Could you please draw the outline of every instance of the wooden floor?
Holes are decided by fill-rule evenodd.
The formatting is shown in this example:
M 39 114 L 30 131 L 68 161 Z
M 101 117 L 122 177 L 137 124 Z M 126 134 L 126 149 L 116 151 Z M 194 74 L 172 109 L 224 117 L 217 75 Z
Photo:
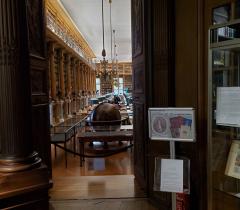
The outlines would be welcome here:
M 78 200 L 58 201 L 51 201 L 50 204 L 50 210 L 67 210 L 65 209 L 72 210 L 157 210 L 157 208 L 153 207 L 148 201 L 147 199 L 139 199 L 135 198 L 133 199 L 106 199 L 86 200 Z
M 64 157 L 64 153 L 58 148 L 56 159 L 54 156 L 54 151 L 52 147 L 53 185 L 53 187 L 50 191 L 50 210 L 130 210 L 158 210 L 150 203 L 149 203 L 144 192 L 139 187 L 135 182 L 133 171 L 132 157 L 134 153 L 129 150 L 120 153 L 106 158 L 86 158 L 83 167 L 79 167 L 79 157 L 71 155 L 68 155 L 68 167 L 65 169 Z M 101 147 L 101 145 L 96 145 L 96 147 Z M 114 145 L 109 145 L 110 147 L 114 147 Z M 91 154 L 90 148 L 88 153 Z
M 75 156 L 75 157 L 71 154 L 68 155 L 68 165 L 65 169 L 65 163 L 64 154 L 62 149 L 57 148 L 57 154 L 55 159 L 54 153 L 54 149 L 52 145 L 52 167 L 53 177 L 74 176 L 99 176 L 104 175 L 133 175 L 133 159 L 132 161 L 133 152 L 129 149 L 124 152 L 118 153 L 118 154 L 103 158 L 86 158 L 84 165 L 80 168 L 79 156 Z M 118 142 L 109 144 L 110 149 L 114 150 L 114 148 L 118 147 Z M 103 146 L 98 143 L 93 147 L 97 150 L 100 155 L 100 148 Z M 86 151 L 89 151 L 88 155 L 93 155 L 91 148 L 86 146 Z M 124 147 L 128 142 L 123 142 Z
M 64 158 L 64 153 L 58 148 L 56 159 L 54 156 L 54 152 L 52 148 L 53 181 L 53 187 L 50 192 L 51 201 L 56 201 L 78 199 L 90 199 L 123 198 L 141 198 L 146 197 L 144 193 L 135 182 L 133 174 L 132 158 L 133 154 L 130 150 L 105 158 L 86 158 L 83 168 L 79 166 L 79 157 L 75 156 L 75 158 L 72 154 L 68 155 L 68 167 L 65 169 Z
M 109 198 L 132 198 L 136 197 L 141 198 L 145 197 L 144 192 L 138 187 L 134 181 L 134 175 L 116 175 L 114 176 L 84 176 L 76 177 L 78 176 L 66 177 L 57 177 L 53 179 L 54 183 L 54 186 L 52 190 L 50 190 L 50 194 L 51 200 L 57 200 L 80 199 L 86 199 Z

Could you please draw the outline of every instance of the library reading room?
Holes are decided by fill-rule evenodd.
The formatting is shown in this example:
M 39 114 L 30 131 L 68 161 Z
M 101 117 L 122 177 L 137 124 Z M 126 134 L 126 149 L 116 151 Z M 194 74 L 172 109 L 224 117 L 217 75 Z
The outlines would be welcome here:
M 0 209 L 33 210 L 208 210 L 240 210 L 240 204 L 240 0 L 0 0 Z

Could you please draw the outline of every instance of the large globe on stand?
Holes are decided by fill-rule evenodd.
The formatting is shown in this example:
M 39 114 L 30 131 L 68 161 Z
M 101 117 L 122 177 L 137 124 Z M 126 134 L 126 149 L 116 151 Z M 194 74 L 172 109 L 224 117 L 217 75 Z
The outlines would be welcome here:
M 90 118 L 90 122 L 92 126 L 95 131 L 113 131 L 120 130 L 121 122 L 121 115 L 119 110 L 115 105 L 108 103 L 100 103 L 92 112 Z

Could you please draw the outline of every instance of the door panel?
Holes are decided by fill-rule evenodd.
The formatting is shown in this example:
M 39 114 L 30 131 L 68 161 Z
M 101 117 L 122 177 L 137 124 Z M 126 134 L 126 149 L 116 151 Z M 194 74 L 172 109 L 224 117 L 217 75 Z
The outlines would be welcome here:
M 141 185 L 149 194 L 150 198 L 155 198 L 158 204 L 164 210 L 170 208 L 170 194 L 153 192 L 152 188 L 153 184 L 154 166 L 154 157 L 160 155 L 168 154 L 169 148 L 167 142 L 151 142 L 148 138 L 148 114 L 147 116 L 148 107 L 166 107 L 174 105 L 174 84 L 175 80 L 174 75 L 174 0 L 132 0 L 132 35 L 133 57 L 133 85 L 134 107 L 134 138 L 135 160 L 134 164 L 135 170 L 135 176 L 137 180 Z
M 145 66 L 145 37 L 143 32 L 144 30 L 144 0 L 132 0 L 132 32 L 133 36 L 132 38 L 133 72 L 133 96 L 134 118 L 133 122 L 134 128 L 134 171 L 135 177 L 137 181 L 144 190 L 147 190 L 147 163 L 146 159 L 147 147 L 146 139 L 147 129 L 146 131 L 147 126 L 146 103 L 145 91 L 146 87 Z

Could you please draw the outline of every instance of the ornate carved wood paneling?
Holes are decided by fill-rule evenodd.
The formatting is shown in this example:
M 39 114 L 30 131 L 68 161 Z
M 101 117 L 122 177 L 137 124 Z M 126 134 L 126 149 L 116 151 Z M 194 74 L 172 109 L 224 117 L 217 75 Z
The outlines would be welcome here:
M 82 36 L 79 32 L 78 28 L 72 22 L 69 18 L 68 14 L 66 12 L 59 3 L 58 1 L 54 0 L 46 0 L 47 18 L 47 29 L 48 33 L 50 31 L 59 37 L 65 44 L 71 48 L 82 58 L 83 58 L 84 63 L 88 62 L 89 65 L 92 65 L 91 62 L 86 61 L 89 59 L 90 61 L 91 59 L 96 57 L 94 53 Z
M 33 41 L 34 38 L 39 39 L 39 36 L 31 34 L 31 42 L 34 44 L 29 44 L 28 17 L 27 6 L 35 9 L 36 14 L 40 14 L 43 10 L 42 6 L 37 8 L 27 5 L 26 0 L 0 0 L 0 66 L 0 116 L 1 120 L 0 125 L 0 209 L 48 209 L 47 205 L 48 201 L 49 175 L 50 173 L 42 163 L 37 153 L 38 151 L 44 163 L 49 165 L 46 159 L 49 159 L 49 154 L 44 156 L 46 149 L 42 149 L 35 143 L 37 142 L 49 148 L 49 130 L 44 128 L 48 125 L 48 118 L 36 119 L 31 107 L 31 102 L 36 104 L 49 101 L 45 100 L 48 98 L 46 81 L 47 77 L 47 70 L 45 61 L 39 54 L 44 54 L 44 40 Z M 35 17 L 41 19 L 37 22 L 42 35 L 44 23 L 41 17 Z M 41 78 L 41 84 L 36 84 L 36 77 Z M 43 5 L 43 1 L 33 1 L 39 5 Z M 47 108 L 43 113 L 48 114 L 48 102 Z M 30 57 L 29 53 L 34 53 L 38 54 Z M 34 126 L 37 119 L 39 126 Z M 37 134 L 40 141 L 36 138 Z M 32 0 L 27 2 L 31 4 Z M 41 72 L 43 76 L 40 77 Z
M 147 161 L 147 145 L 148 143 L 146 133 L 147 135 L 147 107 L 148 105 L 146 93 L 146 88 L 148 81 L 146 75 L 147 74 L 145 48 L 146 48 L 145 41 L 145 34 L 143 33 L 145 25 L 144 20 L 144 15 L 143 11 L 145 6 L 144 1 L 140 0 L 132 0 L 132 36 L 133 58 L 132 74 L 133 76 L 133 93 L 134 119 L 133 123 L 134 127 L 134 146 L 135 144 L 134 153 L 134 172 L 136 179 L 142 188 L 147 191 L 148 185 L 148 175 L 147 170 L 148 166 Z
M 137 94 L 143 94 L 145 91 L 145 86 L 143 85 L 145 80 L 144 64 L 142 63 L 143 64 L 135 65 L 134 66 L 133 78 L 134 76 L 133 85 L 134 93 Z
M 33 94 L 38 94 L 45 95 L 46 91 L 46 86 L 43 85 L 45 85 L 43 81 L 45 80 L 46 76 L 46 72 L 45 72 L 40 69 L 32 69 L 31 74 L 31 78 L 32 82 L 31 85 L 31 89 Z
M 132 33 L 134 34 L 132 42 L 132 50 L 133 54 L 132 57 L 134 58 L 142 54 L 143 50 L 143 12 L 143 2 L 140 0 L 132 0 L 132 17 L 134 17 L 132 20 Z
M 173 0 L 155 0 L 151 1 L 146 1 L 146 10 L 147 16 L 146 21 L 148 33 L 146 34 L 148 46 L 146 56 L 147 54 L 147 69 L 149 69 L 148 76 L 150 76 L 146 90 L 146 95 L 151 95 L 149 103 L 152 107 L 165 107 L 174 106 L 175 96 L 174 57 L 174 43 L 175 39 L 174 34 L 175 22 L 174 15 L 175 9 Z M 171 200 L 169 194 L 162 192 L 154 192 L 152 188 L 154 179 L 154 159 L 156 156 L 167 155 L 169 150 L 168 142 L 161 142 L 149 141 L 148 150 L 149 160 L 149 195 L 157 201 L 157 205 L 162 209 L 169 209 L 171 205 Z
M 49 105 L 47 102 L 46 104 L 34 105 L 33 104 L 32 111 L 33 115 L 32 116 L 32 121 L 33 129 L 34 127 L 33 134 L 34 150 L 38 151 L 44 163 L 49 167 L 48 169 L 50 174 L 52 173 L 51 168 L 51 156 L 49 135 L 50 122 L 49 117 Z M 37 130 L 37 129 L 41 130 L 42 133 L 35 134 L 34 131 Z M 47 138 L 48 139 L 43 139 L 43 138 Z
M 154 102 L 154 106 L 169 106 L 174 105 L 174 88 L 175 84 L 174 75 L 174 22 L 174 0 L 166 0 L 156 1 L 158 0 L 152 2 L 152 22 L 153 26 L 152 31 L 152 43 L 153 59 L 153 88 Z
M 33 170 L 28 170 L 16 173 L 4 174 L 0 174 L 0 209 L 10 209 L 39 210 L 43 210 L 48 209 L 48 190 L 47 192 L 48 184 L 48 176 L 49 176 L 47 171 L 45 167 L 41 167 Z
M 184 156 L 190 159 L 191 163 L 191 185 L 190 208 L 199 209 L 203 210 L 207 209 L 207 167 L 206 163 L 207 141 L 207 117 L 206 113 L 204 113 L 207 108 L 205 95 L 207 97 L 206 89 L 207 91 L 207 83 L 208 79 L 204 78 L 207 74 L 207 67 L 203 69 L 203 39 L 204 41 L 202 27 L 204 15 L 202 10 L 204 2 L 200 0 L 184 0 L 180 2 L 176 2 L 176 55 L 175 59 L 176 67 L 176 97 L 175 101 L 177 107 L 193 107 L 196 109 L 197 133 L 197 141 L 193 144 L 178 143 L 176 147 L 178 157 L 179 156 Z M 206 35 L 206 41 L 208 36 Z
M 49 120 L 49 110 L 48 106 L 49 102 L 49 97 L 48 72 L 46 54 L 45 29 L 45 20 L 44 5 L 45 5 L 43 0 L 34 0 L 36 1 L 27 0 L 27 12 L 29 40 L 30 60 L 30 66 L 32 98 L 32 136 L 35 150 L 39 153 L 45 164 L 49 167 L 49 171 L 51 172 L 51 163 L 50 159 L 51 157 L 49 151 L 50 147 Z
M 43 11 L 39 9 L 43 8 L 43 5 L 44 1 L 35 1 L 27 0 L 27 7 L 28 19 L 29 39 L 29 46 L 31 53 L 35 55 L 44 57 L 45 55 L 45 48 L 43 44 L 42 44 L 44 40 L 44 34 L 45 28 L 39 27 L 39 23 L 42 22 L 44 13 L 43 12 Z
M 145 119 L 144 112 L 144 104 L 140 102 L 135 102 L 134 105 L 134 113 L 136 113 L 134 119 L 134 125 L 135 125 L 134 129 L 137 131 L 135 135 L 134 136 L 134 169 L 136 178 L 140 181 L 142 186 L 146 187 L 146 178 L 147 173 L 146 162 L 145 154 L 146 156 L 146 144 L 144 124 L 144 117 Z

